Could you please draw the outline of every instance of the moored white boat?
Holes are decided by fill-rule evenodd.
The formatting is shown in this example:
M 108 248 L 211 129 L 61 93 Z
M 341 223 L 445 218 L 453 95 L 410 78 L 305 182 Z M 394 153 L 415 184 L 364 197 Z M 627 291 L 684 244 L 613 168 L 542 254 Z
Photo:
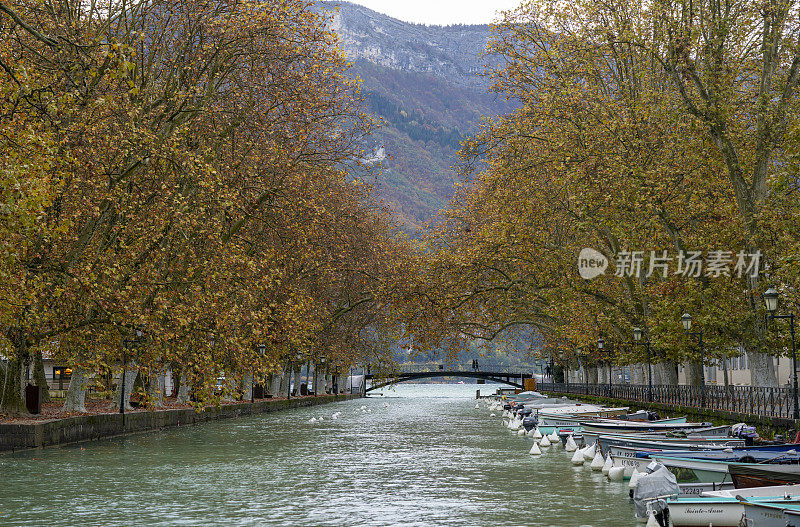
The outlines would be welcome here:
M 644 422 L 631 421 L 613 422 L 593 422 L 588 421 L 581 423 L 584 430 L 588 432 L 597 432 L 602 434 L 615 433 L 657 431 L 684 430 L 688 431 L 694 428 L 706 428 L 711 425 L 708 423 L 690 423 L 686 422 L 682 423 Z
M 625 414 L 628 410 L 628 407 L 619 407 L 613 408 L 590 405 L 574 405 L 561 407 L 542 409 L 537 412 L 537 426 L 543 434 L 549 434 L 558 429 L 570 429 L 577 433 L 582 430 L 581 422 L 589 420 L 597 420 L 611 416 L 617 416 Z
M 712 496 L 710 497 L 693 497 L 677 498 L 668 500 L 671 522 L 673 527 L 706 527 L 710 525 L 717 527 L 739 527 L 745 514 L 745 504 L 740 498 L 730 496 Z M 760 504 L 800 505 L 800 499 L 797 495 L 786 497 L 782 494 L 777 495 L 763 497 L 750 497 L 747 501 Z M 757 523 L 759 527 L 763 524 Z
M 608 435 L 602 434 L 597 436 L 597 441 L 603 453 L 609 453 L 613 447 L 618 447 L 645 450 L 676 450 L 709 449 L 736 448 L 744 445 L 744 441 L 737 439 L 688 439 L 673 438 L 657 439 L 647 439 L 640 435 L 630 435 L 624 434 Z M 591 434 L 584 432 L 584 437 L 591 436 Z

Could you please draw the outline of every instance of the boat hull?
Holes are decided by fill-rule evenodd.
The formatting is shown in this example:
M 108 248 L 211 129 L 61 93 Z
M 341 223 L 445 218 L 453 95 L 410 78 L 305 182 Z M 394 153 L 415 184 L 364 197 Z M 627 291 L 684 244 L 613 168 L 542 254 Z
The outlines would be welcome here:
M 742 524 L 751 527 L 783 527 L 800 525 L 800 510 L 795 510 L 785 509 L 776 504 L 772 504 L 753 502 L 748 502 L 743 504 L 745 520 Z
M 759 487 L 781 485 L 800 484 L 800 465 L 785 465 L 771 466 L 767 465 L 755 466 L 747 464 L 730 464 L 729 469 L 733 483 L 739 488 Z
M 729 481 L 714 483 L 678 483 L 681 490 L 679 497 L 696 497 L 701 495 L 706 492 L 713 492 L 723 490 L 732 490 L 736 488 L 733 483 Z
M 586 432 L 596 432 L 602 434 L 609 434 L 637 432 L 664 432 L 669 431 L 686 430 L 689 434 L 693 428 L 706 428 L 711 425 L 703 423 L 640 423 L 632 422 L 624 424 L 620 423 L 598 423 L 588 421 L 580 423 Z
M 720 498 L 712 499 L 692 497 L 688 498 L 678 498 L 674 500 L 669 500 L 668 504 L 671 522 L 673 527 L 707 527 L 711 524 L 715 527 L 738 527 L 744 515 L 744 506 L 734 498 Z
M 785 507 L 786 506 L 799 506 L 800 502 L 796 497 L 787 499 L 780 495 L 761 497 L 747 497 L 743 501 L 734 497 L 720 496 L 679 498 L 667 500 L 673 527 L 706 527 L 710 525 L 717 527 L 738 527 L 744 523 L 743 519 L 746 515 L 745 507 L 747 502 L 764 505 Z M 762 514 L 772 509 L 757 508 Z M 760 521 L 755 524 L 761 526 Z
M 713 441 L 698 441 L 677 439 L 675 440 L 645 440 L 628 437 L 621 435 L 617 436 L 605 435 L 600 435 L 597 440 L 603 453 L 609 453 L 615 448 L 626 448 L 644 450 L 679 450 L 702 449 L 715 449 L 741 446 L 745 443 L 741 440 L 721 441 L 717 442 Z
M 684 458 L 655 455 L 651 455 L 650 458 L 659 462 L 666 466 L 676 477 L 679 483 L 686 482 L 715 483 L 729 480 L 728 469 L 729 463 L 725 462 L 701 460 L 689 458 Z
M 645 472 L 647 467 L 653 460 L 646 458 L 616 456 L 612 454 L 612 462 L 614 467 L 623 467 L 624 471 L 623 475 L 624 479 L 629 479 L 632 475 L 634 471 Z

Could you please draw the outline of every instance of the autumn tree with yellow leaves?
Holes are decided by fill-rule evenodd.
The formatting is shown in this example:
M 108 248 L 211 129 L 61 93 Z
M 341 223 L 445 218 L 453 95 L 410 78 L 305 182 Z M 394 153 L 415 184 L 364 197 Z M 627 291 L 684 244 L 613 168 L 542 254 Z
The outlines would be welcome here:
M 201 403 L 211 397 L 218 377 L 238 379 L 254 374 L 259 380 L 282 369 L 287 356 L 300 352 L 310 362 L 323 353 L 345 366 L 357 363 L 364 354 L 386 350 L 365 336 L 376 328 L 390 332 L 396 324 L 387 305 L 410 248 L 367 187 L 352 178 L 361 170 L 362 142 L 374 124 L 363 110 L 357 83 L 347 77 L 347 64 L 324 17 L 305 1 L 255 3 L 160 0 L 141 2 L 0 2 L 0 140 L 2 144 L 3 247 L 0 320 L 8 360 L 0 409 L 23 414 L 22 387 L 26 369 L 47 348 L 85 374 L 119 373 L 126 341 L 139 330 L 145 337 L 127 352 L 126 364 L 157 383 L 168 366 L 177 372 Z
M 677 363 L 686 364 L 689 382 L 700 382 L 698 347 L 684 334 L 679 317 L 688 310 L 706 335 L 707 359 L 725 358 L 742 347 L 749 354 L 753 385 L 775 385 L 776 379 L 770 356 L 782 348 L 767 335 L 761 292 L 774 283 L 793 284 L 795 234 L 787 220 L 796 216 L 795 181 L 787 153 L 797 150 L 789 131 L 796 127 L 800 27 L 796 2 L 696 2 L 667 0 L 654 2 L 525 2 L 497 24 L 490 50 L 500 56 L 503 67 L 494 72 L 496 91 L 521 103 L 517 112 L 492 120 L 463 148 L 464 172 L 474 177 L 444 214 L 443 223 L 429 238 L 432 284 L 418 300 L 430 312 L 411 320 L 432 340 L 451 334 L 493 339 L 504 328 L 522 324 L 535 327 L 547 338 L 547 351 L 572 368 L 613 362 L 633 365 L 634 377 L 642 378 L 643 347 L 631 345 L 633 327 L 641 327 L 655 348 L 656 383 L 675 384 Z M 723 252 L 728 266 L 719 272 L 705 268 L 695 276 L 676 273 L 676 254 Z M 577 261 L 582 248 L 595 248 L 612 263 L 606 274 L 590 281 L 578 276 Z M 640 274 L 614 265 L 615 255 L 643 252 Z M 672 268 L 650 267 L 663 254 L 672 254 Z M 757 273 L 743 258 L 761 252 Z M 597 338 L 606 340 L 605 353 L 597 350 Z

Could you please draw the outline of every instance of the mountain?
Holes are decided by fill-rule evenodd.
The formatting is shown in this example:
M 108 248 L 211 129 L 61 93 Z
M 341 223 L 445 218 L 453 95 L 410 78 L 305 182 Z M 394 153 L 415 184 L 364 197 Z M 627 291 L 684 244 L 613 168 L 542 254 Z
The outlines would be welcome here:
M 490 36 L 489 25 L 429 26 L 404 22 L 348 2 L 322 2 L 322 7 L 333 13 L 331 27 L 338 35 L 349 60 L 353 62 L 352 73 L 363 80 L 362 91 L 371 112 L 383 119 L 383 127 L 376 133 L 374 161 L 380 160 L 383 168 L 378 181 L 379 194 L 393 206 L 408 232 L 412 233 L 423 227 L 452 196 L 454 183 L 460 178 L 452 168 L 458 161 L 459 142 L 478 130 L 481 117 L 507 113 L 513 109 L 512 104 L 488 90 L 490 80 L 480 75 L 486 64 L 494 65 L 482 55 Z

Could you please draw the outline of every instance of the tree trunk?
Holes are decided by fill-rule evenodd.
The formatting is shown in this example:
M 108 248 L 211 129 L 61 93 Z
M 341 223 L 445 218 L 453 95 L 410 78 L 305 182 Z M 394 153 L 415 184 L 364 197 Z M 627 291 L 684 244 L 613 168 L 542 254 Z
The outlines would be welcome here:
M 62 410 L 66 412 L 79 412 L 86 413 L 85 402 L 85 396 L 88 383 L 88 378 L 84 369 L 79 367 L 74 367 L 69 386 L 67 390 Z
M 125 378 L 124 376 L 125 391 L 124 398 L 126 411 L 133 408 L 130 405 L 130 397 L 133 391 L 135 382 L 138 374 L 138 368 L 129 364 L 124 370 Z M 120 401 L 122 386 L 122 374 L 120 374 L 120 379 L 117 384 L 114 397 L 114 407 L 118 409 L 120 408 Z
M 172 396 L 177 398 L 180 388 L 181 383 L 182 371 L 178 369 L 172 368 L 172 378 L 173 382 L 172 389 Z
M 42 393 L 42 403 L 47 403 L 51 401 L 51 398 L 49 390 L 49 386 L 47 382 L 43 364 L 42 353 L 40 349 L 37 349 L 34 354 L 34 371 L 33 380 L 35 385 L 41 387 Z
M 631 384 L 638 385 L 647 385 L 647 374 L 646 370 L 647 366 L 646 364 L 637 363 L 630 366 L 631 374 Z
M 660 377 L 659 384 L 668 385 L 678 385 L 678 376 L 677 369 L 673 361 L 666 361 L 659 363 L 658 368 L 654 368 L 654 373 L 659 370 Z M 654 377 L 654 385 L 655 381 L 655 374 Z
M 702 386 L 702 370 L 701 366 L 699 362 L 690 362 L 684 364 L 686 379 L 686 385 L 693 386 Z
M 24 397 L 25 375 L 25 369 L 27 353 L 27 345 L 24 338 L 14 338 L 9 338 L 13 347 L 7 365 L 3 380 L 2 396 L 0 399 L 0 409 L 11 415 L 27 415 L 28 413 Z
M 280 376 L 279 392 L 278 395 L 282 397 L 288 394 L 289 387 L 289 380 L 290 374 L 288 371 L 284 371 Z
M 156 408 L 163 407 L 164 401 L 163 402 L 165 387 L 165 373 L 159 370 L 150 376 L 148 391 L 148 398 L 151 405 Z
M 176 397 L 176 404 L 186 405 L 189 401 L 190 385 L 188 381 L 185 377 L 185 375 L 181 375 L 181 379 Z
M 314 369 L 313 380 L 313 389 L 315 394 L 320 395 L 324 395 L 324 379 L 323 370 L 316 365 L 315 365 Z
M 241 391 L 243 395 L 243 400 L 250 401 L 253 395 L 253 377 L 252 373 L 248 373 L 243 376 L 242 381 L 242 387 Z
M 778 385 L 774 364 L 771 356 L 754 350 L 750 351 L 746 350 L 747 354 L 751 377 L 751 386 L 773 387 Z
M 595 384 L 595 385 L 599 384 L 599 377 L 598 370 L 597 366 L 589 366 L 587 369 L 587 382 L 590 384 Z
M 729 360 L 726 358 L 722 360 L 723 372 L 724 382 L 724 386 L 727 387 L 730 385 L 729 382 L 729 375 L 728 364 Z
M 294 384 L 292 390 L 292 395 L 300 395 L 301 373 L 301 367 L 294 370 Z

